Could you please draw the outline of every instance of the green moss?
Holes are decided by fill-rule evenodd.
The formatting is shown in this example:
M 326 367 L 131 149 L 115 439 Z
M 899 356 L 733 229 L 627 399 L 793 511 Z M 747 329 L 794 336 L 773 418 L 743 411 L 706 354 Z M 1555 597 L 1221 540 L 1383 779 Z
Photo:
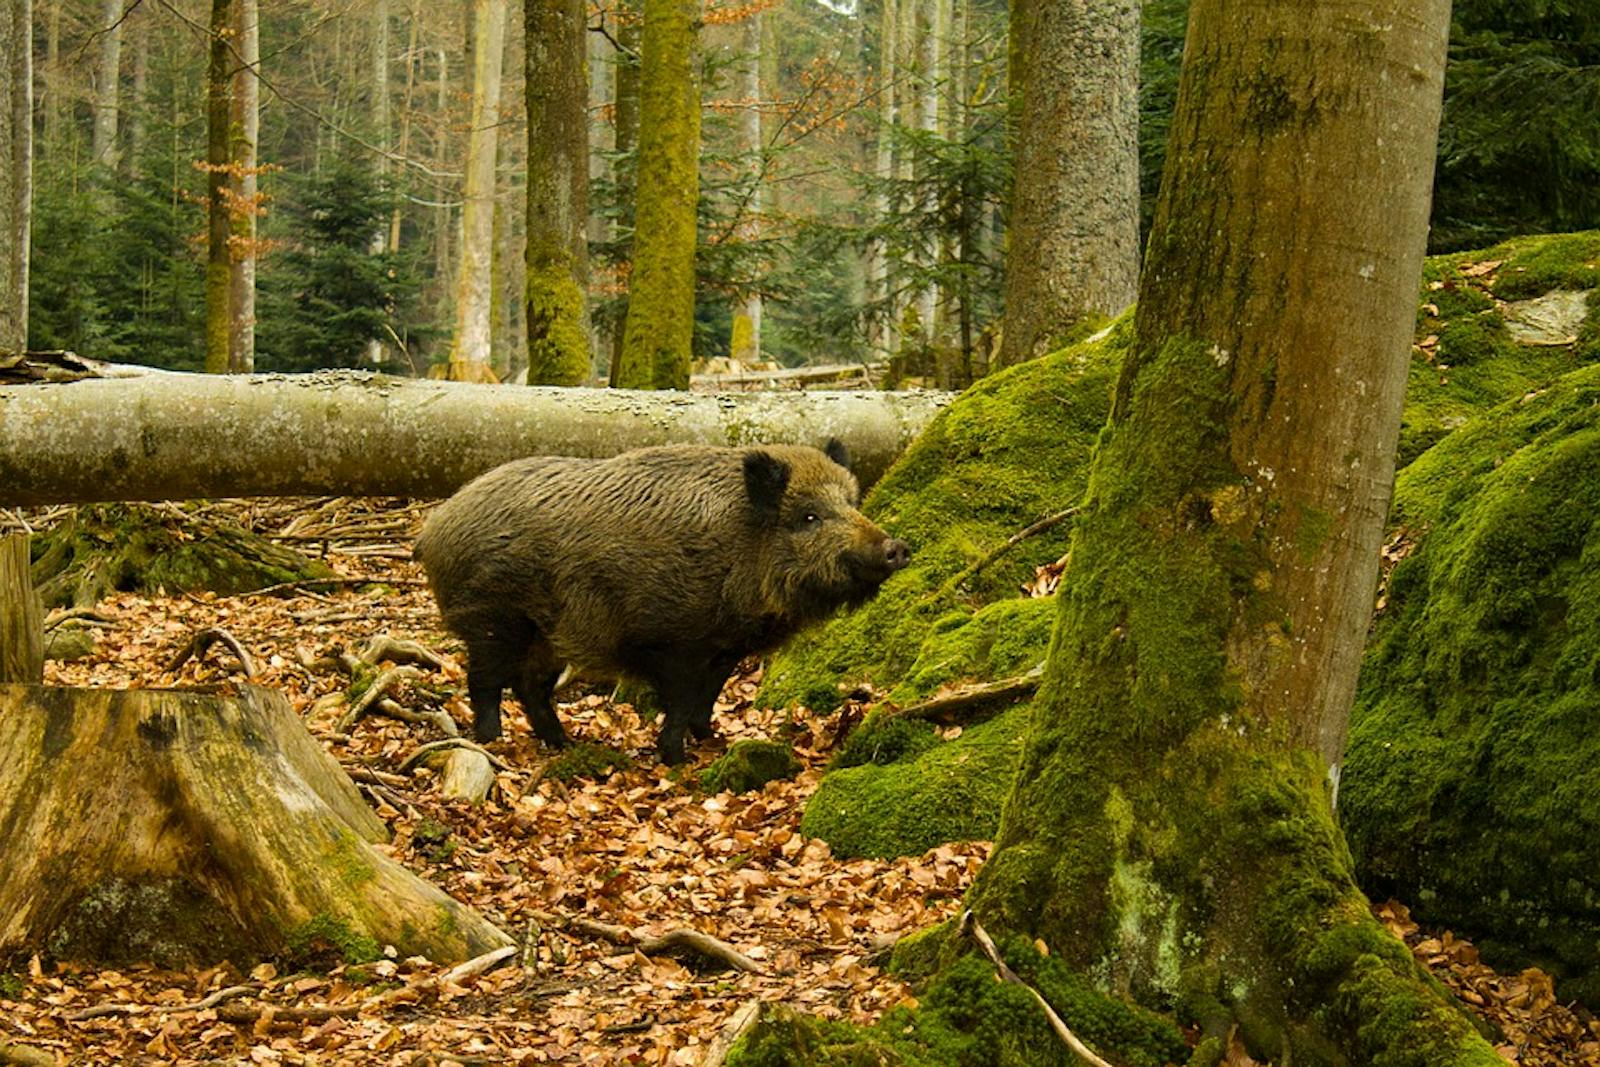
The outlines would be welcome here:
M 1486 250 L 1433 257 L 1426 263 L 1417 326 L 1417 342 L 1436 337 L 1436 347 L 1414 349 L 1408 380 L 1399 456 L 1402 468 L 1451 431 L 1485 409 L 1543 387 L 1561 375 L 1600 358 L 1600 324 L 1591 312 L 1574 347 L 1520 345 L 1511 338 L 1497 301 L 1520 300 L 1542 295 L 1554 289 L 1593 290 L 1600 285 L 1600 230 L 1575 234 L 1520 237 Z M 1474 266 L 1500 260 L 1493 272 L 1481 273 Z
M 289 582 L 304 582 L 316 589 L 315 579 L 335 577 L 331 568 L 230 523 L 207 519 L 189 521 L 180 530 L 169 517 L 145 506 L 120 505 L 84 505 L 70 518 L 34 541 L 32 574 L 45 604 L 86 606 L 115 591 L 156 592 L 209 591 L 224 595 L 251 591 Z
M 1403 472 L 1397 483 L 1393 519 L 1416 547 L 1393 571 L 1363 664 L 1340 806 L 1363 884 L 1375 895 L 1395 894 L 1413 903 L 1418 917 L 1474 937 L 1489 960 L 1517 965 L 1536 963 L 1563 977 L 1561 992 L 1600 1004 L 1600 742 L 1593 714 L 1600 701 L 1600 366 L 1565 375 L 1540 393 L 1496 408 L 1447 437 Z
M 1045 662 L 1056 615 L 1056 604 L 1053 598 L 1018 598 L 993 602 L 974 613 L 954 612 L 934 622 L 915 658 L 888 698 L 902 706 L 926 699 L 956 681 L 993 681 L 1022 675 Z
M 340 964 L 365 964 L 380 959 L 382 948 L 373 937 L 355 931 L 347 921 L 328 914 L 318 914 L 286 934 L 283 962 L 291 970 L 328 970 Z
M 630 769 L 633 765 L 632 760 L 622 752 L 608 746 L 581 742 L 569 746 L 547 764 L 544 773 L 545 777 L 564 782 L 579 778 L 604 778 L 613 773 Z
M 15 999 L 20 997 L 27 984 L 22 977 L 16 974 L 8 972 L 0 972 L 0 997 L 8 999 Z
M 830 764 L 832 770 L 871 764 L 884 766 L 915 757 L 941 743 L 935 727 L 925 720 L 890 716 L 873 713 L 856 729 L 850 733 Z
M 537 250 L 530 246 L 526 288 L 526 319 L 528 326 L 528 385 L 574 386 L 583 384 L 590 376 L 591 364 L 585 327 L 584 295 L 572 270 L 571 255 L 558 246 Z
M 774 742 L 751 739 L 742 739 L 734 743 L 726 753 L 711 764 L 701 777 L 701 786 L 708 792 L 729 791 L 739 793 L 760 789 L 770 781 L 791 778 L 801 769 L 801 764 L 789 746 Z
M 954 962 L 928 987 L 918 991 L 918 1008 L 896 1007 L 871 1029 L 821 1021 L 782 1008 L 768 1009 L 755 1029 L 738 1043 L 727 1061 L 730 1067 L 839 1067 L 843 1065 L 898 1064 L 914 1067 L 1073 1067 L 1080 1062 L 1053 1033 L 1041 1008 L 1025 988 L 996 982 L 994 966 L 977 955 L 965 955 Z M 1189 1052 L 1180 1032 L 1168 1022 L 1095 991 L 1084 979 L 1019 938 L 1000 938 L 1001 955 L 1025 982 L 1040 992 L 1078 1037 L 1116 1062 L 1135 1067 L 1153 1067 L 1185 1060 Z
M 906 758 L 886 766 L 869 763 L 829 772 L 808 803 L 800 826 L 803 833 L 826 840 L 836 855 L 884 857 L 917 855 L 943 842 L 993 838 L 1027 729 L 1029 705 L 1016 706 L 988 722 L 966 729 L 956 740 L 906 748 Z
M 912 564 L 889 581 L 873 601 L 791 641 L 771 663 L 757 700 L 765 706 L 803 705 L 821 710 L 837 705 L 841 688 L 867 682 L 887 689 L 899 683 L 922 652 L 923 641 L 934 625 L 954 612 L 968 614 L 984 604 L 1013 597 L 1038 566 L 1055 561 L 1064 553 L 1070 526 L 1064 523 L 992 559 L 975 577 L 966 573 L 974 564 L 987 560 L 1013 534 L 1080 501 L 1089 455 L 1105 417 L 1112 380 L 1128 343 L 1132 317 L 1124 316 L 1101 341 L 1081 344 L 992 376 L 972 387 L 925 430 L 869 495 L 863 507 L 880 524 L 912 545 Z
M 952 945 L 952 936 L 956 930 L 955 920 L 948 920 L 902 937 L 893 947 L 888 968 L 890 972 L 905 981 L 913 983 L 924 982 L 937 973 L 947 948 Z
M 449 827 L 431 817 L 424 816 L 419 822 L 412 832 L 412 843 L 417 852 L 433 863 L 442 863 L 449 859 L 458 846 Z

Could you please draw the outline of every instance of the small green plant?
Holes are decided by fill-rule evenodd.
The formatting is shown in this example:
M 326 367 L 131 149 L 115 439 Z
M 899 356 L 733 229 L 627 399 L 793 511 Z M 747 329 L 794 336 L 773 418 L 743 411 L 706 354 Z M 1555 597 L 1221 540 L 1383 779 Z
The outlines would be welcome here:
M 318 914 L 288 933 L 282 961 L 290 970 L 327 971 L 340 964 L 365 964 L 379 959 L 382 954 L 381 946 L 370 936 L 357 932 L 344 920 L 328 914 Z
M 579 743 L 571 746 L 550 762 L 545 769 L 545 777 L 564 782 L 579 778 L 604 778 L 613 773 L 632 769 L 633 761 L 623 753 L 608 746 L 585 743 Z
M 430 817 L 424 817 L 413 831 L 412 840 L 415 850 L 431 862 L 442 863 L 448 860 L 458 846 L 458 842 L 453 839 L 452 832 L 448 826 Z
M 8 972 L 0 972 L 0 996 L 9 999 L 14 999 L 20 996 L 26 984 L 20 975 Z
M 737 793 L 748 792 L 762 787 L 770 781 L 792 777 L 800 770 L 801 764 L 788 746 L 770 741 L 746 739 L 735 742 L 725 754 L 710 765 L 701 777 L 701 786 L 705 791 L 714 793 L 725 790 Z

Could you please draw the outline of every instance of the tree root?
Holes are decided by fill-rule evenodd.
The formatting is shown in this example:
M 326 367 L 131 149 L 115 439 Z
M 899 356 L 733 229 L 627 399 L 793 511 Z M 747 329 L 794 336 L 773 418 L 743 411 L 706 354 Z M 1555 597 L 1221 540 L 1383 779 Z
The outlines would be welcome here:
M 571 924 L 575 929 L 649 956 L 670 953 L 676 950 L 686 949 L 735 969 L 756 974 L 766 973 L 763 966 L 720 939 L 688 928 L 680 928 L 658 936 L 644 936 L 620 926 L 579 918 Z
M 917 718 L 948 725 L 972 722 L 1000 705 L 1010 704 L 1034 694 L 1040 686 L 1043 675 L 1043 663 L 1022 675 L 983 684 L 967 686 L 900 708 L 886 708 L 880 713 L 889 718 Z
M 1013 535 L 998 547 L 959 573 L 947 583 L 947 588 L 957 588 L 969 582 L 998 559 L 1024 540 L 1042 533 L 1079 514 L 1081 507 L 1075 506 L 1041 519 Z
M 110 1003 L 90 1007 L 64 1016 L 68 1021 L 77 1022 L 112 1015 L 138 1015 L 154 1013 L 177 1014 L 206 1010 L 230 999 L 259 992 L 265 987 L 260 983 L 251 983 L 224 988 L 192 1003 L 176 1005 L 151 1005 L 139 1003 Z
M 745 1003 L 734 1013 L 708 1046 L 699 1067 L 723 1067 L 729 1053 L 740 1038 L 754 1026 L 760 1017 L 762 1002 L 758 997 Z
M 963 914 L 958 930 L 958 936 L 971 937 L 984 954 L 995 966 L 1002 980 L 1008 983 L 1018 985 L 1029 991 L 1046 1014 L 1052 1029 L 1070 1049 L 1086 1062 L 1096 1067 L 1112 1067 L 1107 1062 L 1099 1057 L 1074 1035 L 1044 998 L 1006 965 L 992 939 L 977 921 L 972 910 L 968 908 Z
M 167 667 L 168 672 L 175 672 L 191 658 L 202 658 L 207 650 L 214 644 L 220 643 L 231 651 L 240 664 L 246 678 L 252 679 L 257 676 L 258 670 L 252 659 L 237 638 L 223 628 L 207 628 L 196 633 L 190 641 L 174 658 Z

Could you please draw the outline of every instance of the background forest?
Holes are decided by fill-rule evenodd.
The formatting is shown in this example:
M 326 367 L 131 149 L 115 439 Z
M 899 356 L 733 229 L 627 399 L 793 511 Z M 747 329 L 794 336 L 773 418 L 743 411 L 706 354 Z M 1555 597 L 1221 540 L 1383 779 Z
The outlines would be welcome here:
M 917 34 L 909 63 L 884 63 L 880 0 L 843 4 L 758 0 L 707 5 L 701 39 L 703 130 L 696 271 L 696 357 L 730 354 L 735 309 L 760 297 L 759 357 L 786 365 L 865 361 L 895 332 L 932 344 L 958 344 L 954 315 L 923 323 L 934 303 L 875 298 L 868 278 L 873 247 L 901 266 L 901 290 L 955 294 L 980 373 L 1001 309 L 1010 174 L 1006 88 L 1007 8 L 990 0 L 902 0 L 899 20 Z M 418 376 L 448 357 L 453 326 L 474 66 L 473 7 L 400 0 L 290 0 L 261 7 L 256 369 L 269 372 L 367 366 Z M 204 355 L 207 7 L 197 0 L 44 0 L 35 16 L 39 92 L 29 347 L 180 369 L 200 369 Z M 1600 8 L 1577 0 L 1462 0 L 1455 5 L 1430 251 L 1480 247 L 1513 234 L 1580 229 L 1600 222 Z M 601 374 L 620 324 L 629 274 L 634 153 L 638 132 L 638 12 L 617 2 L 589 9 L 590 307 Z M 524 354 L 526 123 L 522 22 L 506 19 L 493 223 L 491 347 L 499 376 L 515 378 Z M 1148 228 L 1175 93 L 1187 7 L 1184 0 L 1145 3 L 1140 99 L 1141 198 Z M 886 107 L 882 70 L 915 91 L 890 95 L 916 106 Z

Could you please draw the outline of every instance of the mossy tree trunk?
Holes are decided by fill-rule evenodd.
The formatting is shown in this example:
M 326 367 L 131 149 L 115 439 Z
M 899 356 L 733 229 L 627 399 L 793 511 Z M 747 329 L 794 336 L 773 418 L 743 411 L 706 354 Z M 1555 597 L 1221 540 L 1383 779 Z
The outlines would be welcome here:
M 586 39 L 585 5 L 579 0 L 528 0 L 525 9 L 525 79 L 528 122 L 527 279 L 528 384 L 572 386 L 585 383 L 591 369 L 584 288 L 587 271 L 586 237 L 588 169 Z
M 229 246 L 230 226 L 231 103 L 234 65 L 229 55 L 234 41 L 233 0 L 212 0 L 207 81 L 207 258 L 205 292 L 205 371 L 223 375 L 234 369 L 231 363 L 231 262 Z
M 8 0 L 0 5 L 0 364 L 8 352 L 20 352 L 27 347 L 28 264 L 31 199 L 32 128 L 32 33 L 31 0 Z
M 1132 302 L 1137 286 L 1139 249 L 1138 84 L 1140 12 L 1139 0 L 1024 0 L 1019 5 L 1024 39 L 1012 43 L 1013 81 L 1022 84 L 1006 270 L 1006 308 L 1000 365 L 1010 365 L 1045 354 L 1083 319 L 1114 315 Z
M 626 388 L 688 389 L 694 321 L 696 220 L 700 134 L 700 91 L 697 42 L 700 0 L 644 0 L 635 230 L 628 310 L 615 385 Z
M 1184 71 L 1131 350 L 1115 393 L 1073 539 L 1053 648 L 1033 727 L 993 853 L 970 897 L 986 925 L 1035 938 L 1128 996 L 1177 1011 L 1222 1038 L 1234 1024 L 1256 1055 L 1293 1063 L 1494 1064 L 1499 1059 L 1367 912 L 1331 809 L 1389 495 L 1424 239 L 1448 25 L 1449 0 L 1313 5 L 1277 0 L 1247 7 L 1203 0 L 1192 5 Z
M 347 953 L 366 955 L 385 944 L 441 962 L 463 960 L 512 942 L 503 932 L 370 846 L 387 834 L 333 759 L 313 740 L 279 693 L 249 686 L 233 697 L 167 690 L 115 691 L 0 684 L 0 825 L 6 828 L 0 876 L 0 954 L 24 952 L 116 962 L 151 961 L 170 968 L 226 958 L 239 962 L 281 954 L 307 933 L 340 942 Z

